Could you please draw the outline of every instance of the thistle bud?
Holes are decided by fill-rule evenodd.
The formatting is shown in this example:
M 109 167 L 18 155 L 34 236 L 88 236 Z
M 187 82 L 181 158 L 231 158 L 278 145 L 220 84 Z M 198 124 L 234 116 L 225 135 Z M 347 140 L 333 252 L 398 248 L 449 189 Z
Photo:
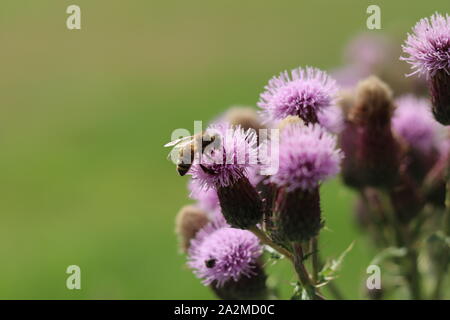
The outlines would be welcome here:
M 391 89 L 383 82 L 378 77 L 372 76 L 359 82 L 356 90 L 355 105 L 351 110 L 349 115 L 350 119 L 356 123 L 363 125 L 366 125 L 372 128 L 384 128 L 390 125 L 391 116 L 394 110 L 393 97 Z
M 259 182 L 256 186 L 256 189 L 259 194 L 261 198 L 263 203 L 264 219 L 266 230 L 272 230 L 272 218 L 275 196 L 277 188 L 272 182 L 271 184 L 268 177 Z
M 322 226 L 320 204 L 319 186 L 323 182 L 333 177 L 339 172 L 342 155 L 341 151 L 336 148 L 336 138 L 318 125 L 303 126 L 299 124 L 291 124 L 282 130 L 280 138 L 279 157 L 280 166 L 278 172 L 270 177 L 270 182 L 276 185 L 281 191 L 276 200 L 276 214 L 273 222 L 277 237 L 291 241 L 306 241 L 317 234 Z
M 217 189 L 218 196 L 223 215 L 228 223 L 233 227 L 243 229 L 247 229 L 261 221 L 263 214 L 263 203 L 258 193 L 246 177 L 242 177 L 230 186 L 219 186 Z
M 344 127 L 344 130 L 340 133 L 339 138 L 339 144 L 345 156 L 342 162 L 342 178 L 344 183 L 348 186 L 356 189 L 364 187 L 364 181 L 360 173 L 361 170 L 358 165 L 359 164 L 359 160 L 357 156 L 357 142 L 356 138 L 359 132 L 358 127 L 354 124 L 350 122 L 347 122 Z
M 323 225 L 323 222 L 321 218 L 320 197 L 318 188 L 313 188 L 315 189 L 305 191 L 300 189 L 295 191 L 289 192 L 285 194 L 283 202 L 280 207 L 278 216 L 275 222 L 275 226 L 276 234 L 288 241 L 294 241 L 298 242 L 307 241 L 318 235 L 319 232 Z
M 338 136 L 338 143 L 345 156 L 342 161 L 342 177 L 345 184 L 350 187 L 357 189 L 364 186 L 364 184 L 360 176 L 359 169 L 357 165 L 358 161 L 356 156 L 357 152 L 357 143 L 358 127 L 356 124 L 349 120 L 349 116 L 350 112 L 354 106 L 354 93 L 350 91 L 340 91 L 338 104 L 342 111 L 344 120 L 343 121 L 343 129 Z
M 429 84 L 429 88 L 431 97 L 432 107 L 432 111 L 435 118 L 438 122 L 444 125 L 450 125 L 450 75 L 447 71 L 439 70 L 436 74 L 430 77 Z
M 347 89 L 346 90 L 342 90 L 338 92 L 337 106 L 341 108 L 344 119 L 348 120 L 348 116 L 350 112 L 354 106 L 355 100 L 355 94 L 353 90 Z
M 210 284 L 212 289 L 218 298 L 226 300 L 262 300 L 267 299 L 268 293 L 266 283 L 267 277 L 263 269 L 258 262 L 255 266 L 253 270 L 254 274 L 250 277 L 242 277 L 237 281 L 233 281 L 233 280 L 225 282 L 223 286 L 219 286 L 215 283 Z
M 391 91 L 387 85 L 375 77 L 371 77 L 360 82 L 357 88 L 355 104 L 349 115 L 349 119 L 356 125 L 354 141 L 356 149 L 354 157 L 355 163 L 355 170 L 357 170 L 360 181 L 364 185 L 376 187 L 390 187 L 396 182 L 399 166 L 401 149 L 399 143 L 395 140 L 391 130 L 391 119 L 394 108 Z
M 179 238 L 180 248 L 182 252 L 186 253 L 188 250 L 190 245 L 190 241 L 194 238 L 198 231 L 204 227 L 209 221 L 206 212 L 192 205 L 188 205 L 181 208 L 176 218 L 176 227 L 175 231 Z

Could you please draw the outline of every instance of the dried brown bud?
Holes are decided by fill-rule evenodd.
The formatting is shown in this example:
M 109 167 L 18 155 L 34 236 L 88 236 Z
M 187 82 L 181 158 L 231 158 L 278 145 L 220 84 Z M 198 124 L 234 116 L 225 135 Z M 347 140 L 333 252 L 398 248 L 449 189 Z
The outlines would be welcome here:
M 356 123 L 372 126 L 390 126 L 391 117 L 394 109 L 393 96 L 391 89 L 383 82 L 378 77 L 372 76 L 360 82 L 357 87 L 354 105 L 349 115 L 350 120 Z
M 279 130 L 282 130 L 288 126 L 292 125 L 293 124 L 302 124 L 304 123 L 302 119 L 300 117 L 290 115 L 292 116 L 289 116 L 280 121 L 277 126 Z
M 225 115 L 225 119 L 232 125 L 239 125 L 245 130 L 249 129 L 253 129 L 258 133 L 259 130 L 265 128 L 256 110 L 250 107 L 232 107 L 227 111 Z
M 350 150 L 346 157 L 347 161 L 351 166 L 352 173 L 355 184 L 359 186 L 390 187 L 396 182 L 400 164 L 401 146 L 394 137 L 391 130 L 391 118 L 394 108 L 392 93 L 389 87 L 377 78 L 372 76 L 367 79 L 360 82 L 357 88 L 355 103 L 349 114 L 349 121 L 355 125 L 350 132 L 343 132 L 347 135 L 345 143 L 349 144 L 348 148 L 343 145 L 344 152 Z
M 337 104 L 341 109 L 344 116 L 344 120 L 349 118 L 348 117 L 350 112 L 354 106 L 355 102 L 355 93 L 351 90 L 342 90 L 338 93 Z
M 209 221 L 206 212 L 192 205 L 188 205 L 181 208 L 176 218 L 176 232 L 179 237 L 180 247 L 181 251 L 186 253 L 189 248 L 191 239 L 193 239 L 198 231 L 206 225 Z
M 341 109 L 344 117 L 344 124 L 343 129 L 338 136 L 338 143 L 345 156 L 342 162 L 342 177 L 345 184 L 351 187 L 358 188 L 363 186 L 359 173 L 359 169 L 356 162 L 357 142 L 358 126 L 349 120 L 349 116 L 355 104 L 355 92 L 352 90 L 341 90 L 338 95 L 338 105 Z

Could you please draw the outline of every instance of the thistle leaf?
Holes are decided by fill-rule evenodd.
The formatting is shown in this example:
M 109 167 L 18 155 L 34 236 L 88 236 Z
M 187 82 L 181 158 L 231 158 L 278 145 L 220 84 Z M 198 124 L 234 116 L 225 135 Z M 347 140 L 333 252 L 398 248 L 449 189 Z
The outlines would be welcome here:
M 269 246 L 264 246 L 264 251 L 267 252 L 268 257 L 267 260 L 267 264 L 272 265 L 274 265 L 279 261 L 285 257 L 279 253 L 275 250 Z
M 320 287 L 325 285 L 330 281 L 336 278 L 338 272 L 346 256 L 352 249 L 354 245 L 353 241 L 339 256 L 337 259 L 332 259 L 327 261 L 320 272 L 319 273 L 319 283 L 316 287 Z
M 378 265 L 385 261 L 393 258 L 397 258 L 404 257 L 407 253 L 407 248 L 389 247 L 383 250 L 374 257 L 370 264 L 373 265 Z

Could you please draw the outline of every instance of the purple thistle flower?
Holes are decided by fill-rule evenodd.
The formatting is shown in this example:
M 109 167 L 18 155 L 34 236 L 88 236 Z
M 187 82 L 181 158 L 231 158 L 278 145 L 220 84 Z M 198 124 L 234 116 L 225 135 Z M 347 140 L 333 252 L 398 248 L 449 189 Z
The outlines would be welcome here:
M 204 226 L 201 230 L 199 230 L 195 237 L 195 238 L 191 240 L 197 242 L 195 243 L 200 243 L 207 237 L 215 231 L 222 228 L 229 227 L 230 227 L 225 220 L 223 216 L 224 215 L 221 215 L 219 211 L 215 211 L 212 218 L 210 222 Z
M 286 70 L 278 76 L 273 77 L 265 87 L 265 91 L 260 96 L 260 100 L 257 105 L 263 109 L 263 115 L 269 120 L 279 120 L 291 115 L 300 117 L 306 122 L 316 123 L 319 112 L 334 104 L 334 97 L 337 92 L 336 82 L 323 71 L 308 66 L 306 69 L 298 68 L 291 71 L 291 77 Z
M 195 162 L 190 170 L 193 180 L 206 189 L 210 188 L 225 187 L 230 186 L 242 177 L 247 177 L 247 171 L 257 164 L 257 137 L 254 131 L 248 130 L 246 131 L 240 127 L 232 127 L 225 125 L 212 126 L 209 130 L 216 130 L 220 135 L 220 147 L 210 150 L 204 153 L 200 160 Z
M 233 227 L 242 229 L 246 229 L 258 223 L 262 217 L 262 201 L 258 193 L 249 180 L 249 172 L 257 166 L 258 162 L 257 136 L 255 131 L 248 130 L 244 131 L 240 126 L 232 127 L 225 125 L 218 125 L 207 130 L 215 130 L 216 140 L 220 142 L 219 145 L 212 149 L 204 151 L 203 156 L 194 163 L 190 171 L 193 178 L 199 185 L 206 189 L 212 188 L 216 191 L 222 212 L 228 223 Z
M 203 279 L 203 284 L 208 285 L 213 284 L 218 287 L 221 287 L 229 281 L 237 281 L 242 277 L 251 277 L 256 275 L 257 261 L 262 253 L 262 248 L 257 237 L 248 231 L 226 227 L 220 227 L 212 222 L 199 232 L 196 238 L 191 241 L 191 246 L 189 252 L 189 260 L 188 264 L 199 278 Z
M 331 75 L 336 81 L 340 87 L 340 88 L 349 89 L 353 88 L 360 80 L 368 76 L 370 74 L 366 70 L 362 70 L 356 65 L 351 64 L 338 68 L 331 72 Z
M 196 200 L 198 207 L 210 213 L 216 210 L 219 206 L 219 201 L 217 193 L 215 189 L 211 188 L 205 188 L 200 184 L 199 184 L 197 180 L 190 180 L 188 187 L 190 191 L 190 198 Z
M 406 57 L 401 57 L 401 59 L 411 64 L 413 71 L 411 74 L 423 74 L 427 76 L 434 76 L 440 69 L 449 75 L 450 71 L 450 17 L 447 13 L 445 17 L 436 13 L 430 18 L 425 18 L 420 20 L 413 29 L 413 33 L 408 35 L 405 45 L 402 46 L 403 50 L 407 55 Z
M 411 64 L 413 71 L 411 75 L 416 73 L 426 75 L 427 80 L 431 97 L 433 115 L 437 121 L 444 125 L 450 125 L 450 17 L 447 13 L 446 17 L 436 13 L 430 18 L 421 19 L 413 29 L 413 34 L 409 34 L 404 46 L 403 51 L 409 56 L 400 58 Z
M 372 73 L 381 65 L 387 62 L 390 57 L 392 49 L 392 46 L 388 39 L 384 36 L 371 33 L 362 33 L 352 39 L 345 51 L 345 57 L 347 62 L 356 66 L 365 73 L 365 77 L 369 76 Z
M 389 62 L 394 53 L 393 46 L 390 40 L 384 36 L 371 33 L 362 33 L 352 38 L 345 49 L 344 54 L 346 65 L 333 71 L 331 75 L 337 82 L 340 87 L 352 88 L 361 80 L 373 74 L 378 74 L 383 71 L 386 67 L 390 67 Z M 382 73 L 386 76 L 385 72 Z
M 412 95 L 405 95 L 397 99 L 396 102 L 397 107 L 392 120 L 392 125 L 394 132 L 404 139 L 411 147 L 426 153 L 430 152 L 434 148 L 435 148 L 438 141 L 438 134 L 441 126 L 434 120 L 430 110 L 431 106 L 427 99 L 422 98 L 418 98 Z
M 339 134 L 343 130 L 344 126 L 344 119 L 342 109 L 337 106 L 333 105 L 328 108 L 324 109 L 323 111 L 318 114 L 318 120 L 320 125 L 326 129 L 331 133 L 335 134 Z
M 315 189 L 322 182 L 336 175 L 340 169 L 340 162 L 343 157 L 342 153 L 336 146 L 336 138 L 317 125 L 307 126 L 302 126 L 298 124 L 293 124 L 283 129 L 280 136 L 279 157 L 279 171 L 269 179 L 279 186 L 285 186 L 289 192 L 298 189 L 306 191 Z

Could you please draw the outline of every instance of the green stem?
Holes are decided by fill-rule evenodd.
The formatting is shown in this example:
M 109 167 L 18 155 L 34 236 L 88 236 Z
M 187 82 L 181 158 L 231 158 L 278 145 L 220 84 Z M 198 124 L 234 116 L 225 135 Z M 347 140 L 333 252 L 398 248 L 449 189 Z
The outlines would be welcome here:
M 311 244 L 312 264 L 312 279 L 314 284 L 317 285 L 318 280 L 318 276 L 320 269 L 318 246 L 318 235 L 317 237 L 313 237 L 311 240 Z
M 327 283 L 326 287 L 336 300 L 345 300 L 345 298 L 341 291 L 334 281 L 335 280 L 332 280 Z M 321 258 L 320 254 L 318 253 L 317 257 L 319 266 L 320 269 L 323 265 L 323 261 Z
M 324 297 L 319 294 L 310 277 L 308 272 L 303 263 L 304 257 L 303 249 L 301 243 L 295 242 L 293 243 L 294 255 L 294 267 L 297 273 L 299 280 L 302 285 L 304 289 L 312 295 L 314 300 L 324 300 Z
M 368 207 L 370 215 L 371 222 L 368 227 L 370 228 L 374 237 L 375 244 L 384 248 L 389 246 L 389 242 L 388 237 L 386 234 L 386 222 L 385 220 L 386 214 L 379 199 L 375 198 L 369 194 L 370 191 L 375 192 L 374 189 L 364 188 L 361 192 L 361 196 L 364 201 Z
M 411 299 L 418 300 L 422 299 L 421 290 L 421 277 L 418 268 L 418 254 L 416 248 L 414 248 L 415 239 L 412 236 L 414 235 L 407 228 L 398 221 L 395 211 L 387 195 L 384 196 L 387 196 L 386 204 L 388 207 L 388 217 L 390 220 L 390 225 L 393 232 L 396 246 L 400 248 L 403 247 L 407 249 L 406 259 L 401 259 L 399 262 L 403 268 L 405 273 L 405 278 L 409 288 Z
M 442 298 L 442 286 L 444 282 L 450 258 L 450 248 L 446 245 L 441 257 L 438 262 L 437 267 L 438 268 L 437 275 L 435 281 L 435 287 L 433 291 L 432 298 L 437 300 Z M 448 164 L 447 173 L 445 208 L 443 219 L 442 229 L 443 233 L 444 239 L 450 235 L 450 164 Z
M 411 298 L 414 300 L 419 300 L 422 298 L 421 291 L 420 278 L 420 274 L 418 268 L 418 255 L 416 250 L 408 247 L 408 255 L 407 253 L 409 265 L 407 269 L 407 275 L 406 277 L 408 281 L 411 294 Z
M 272 241 L 266 234 L 265 232 L 260 229 L 256 226 L 254 226 L 247 229 L 256 235 L 262 243 L 271 247 L 275 250 L 279 252 L 281 254 L 285 256 L 290 260 L 293 262 L 294 258 L 291 252 Z

